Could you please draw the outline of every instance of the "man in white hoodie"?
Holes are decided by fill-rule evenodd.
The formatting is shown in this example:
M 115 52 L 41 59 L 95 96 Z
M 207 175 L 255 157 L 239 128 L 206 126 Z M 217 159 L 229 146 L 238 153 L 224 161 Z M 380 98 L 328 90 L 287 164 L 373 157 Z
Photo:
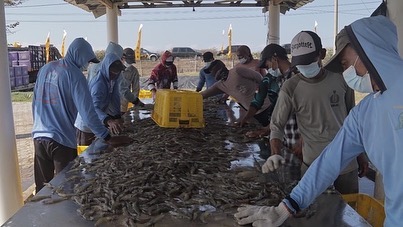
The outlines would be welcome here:
M 355 90 L 361 92 L 370 93 L 357 106 L 352 109 L 334 139 L 312 164 L 299 183 L 285 199 L 277 207 L 257 206 L 240 207 L 235 215 L 240 225 L 251 223 L 255 226 L 279 226 L 290 216 L 309 206 L 337 177 L 342 170 L 353 160 L 365 150 L 370 160 L 383 176 L 383 180 L 385 192 L 385 206 L 386 218 L 383 225 L 388 227 L 399 226 L 403 223 L 403 205 L 400 200 L 403 196 L 403 190 L 401 165 L 403 161 L 403 93 L 402 89 L 403 79 L 401 75 L 403 71 L 403 60 L 399 55 L 397 45 L 398 39 L 395 25 L 388 18 L 381 16 L 359 19 L 347 26 L 336 36 L 336 53 L 325 67 L 330 71 L 343 72 L 343 76 L 349 86 Z M 327 217 L 331 220 L 338 217 Z

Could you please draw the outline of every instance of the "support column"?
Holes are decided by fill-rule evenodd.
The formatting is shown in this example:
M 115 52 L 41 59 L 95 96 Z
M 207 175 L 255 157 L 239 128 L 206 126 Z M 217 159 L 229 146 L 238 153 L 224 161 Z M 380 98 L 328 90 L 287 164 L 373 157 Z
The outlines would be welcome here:
M 402 15 L 403 9 L 403 1 L 401 0 L 388 0 L 387 3 L 387 16 L 393 21 L 397 28 L 398 38 L 398 43 L 399 53 L 402 58 L 403 56 L 403 13 Z
M 4 0 L 0 0 L 0 106 L 2 110 L 2 119 L 0 122 L 0 134 L 0 181 L 0 224 L 2 224 L 8 220 L 15 212 L 23 206 L 23 201 L 19 168 L 18 161 L 18 155 L 16 145 L 16 140 L 14 127 L 14 123 L 11 99 L 9 67 L 5 21 Z
M 333 56 L 336 52 L 336 43 L 335 45 L 336 41 L 335 42 L 336 38 L 336 37 L 338 33 L 338 0 L 334 0 L 334 33 L 333 50 Z
M 273 3 L 273 1 L 270 1 L 269 4 L 269 21 L 268 25 L 269 27 L 268 44 L 274 43 L 275 44 L 280 44 L 280 36 L 279 32 L 280 28 L 280 5 L 278 4 Z
M 107 44 L 111 41 L 115 43 L 118 43 L 118 17 L 117 13 L 118 13 L 117 5 L 113 3 L 112 8 L 110 8 L 106 7 L 107 28 Z

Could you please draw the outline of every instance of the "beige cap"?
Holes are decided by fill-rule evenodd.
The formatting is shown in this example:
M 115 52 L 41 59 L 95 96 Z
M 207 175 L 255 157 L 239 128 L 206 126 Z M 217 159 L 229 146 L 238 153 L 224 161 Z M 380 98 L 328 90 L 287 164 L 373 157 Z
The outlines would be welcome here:
M 324 67 L 326 69 L 333 72 L 337 72 L 338 73 L 343 72 L 343 69 L 341 64 L 340 59 L 338 59 L 339 54 L 343 51 L 343 50 L 350 42 L 350 40 L 347 33 L 345 28 L 344 28 L 337 34 L 336 39 L 336 52 L 332 57 L 326 64 Z

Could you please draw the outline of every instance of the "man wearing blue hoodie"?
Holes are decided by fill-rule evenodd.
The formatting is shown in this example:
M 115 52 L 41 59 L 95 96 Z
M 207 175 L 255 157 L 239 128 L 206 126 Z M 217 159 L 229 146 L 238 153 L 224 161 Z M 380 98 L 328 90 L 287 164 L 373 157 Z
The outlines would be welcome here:
M 403 161 L 403 94 L 402 89 L 403 79 L 400 75 L 403 71 L 403 60 L 399 55 L 397 45 L 398 39 L 395 25 L 388 18 L 381 16 L 373 17 L 360 19 L 345 27 L 336 37 L 336 53 L 325 67 L 329 70 L 342 73 L 348 85 L 356 91 L 370 93 L 357 106 L 352 109 L 334 139 L 312 164 L 299 183 L 292 191 L 277 207 L 251 206 L 239 208 L 235 216 L 240 224 L 253 223 L 253 226 L 279 226 L 290 216 L 309 206 L 337 177 L 344 168 L 361 153 L 365 150 L 370 160 L 383 176 L 385 195 L 385 206 L 386 218 L 383 226 L 400 226 L 403 221 L 403 205 L 400 200 L 403 196 L 403 186 L 401 182 L 403 178 L 403 173 L 400 169 Z
M 90 62 L 98 62 L 90 44 L 82 38 L 77 38 L 70 45 L 64 59 L 53 61 L 47 64 L 40 69 L 34 90 L 32 107 L 33 117 L 33 128 L 32 135 L 34 143 L 35 156 L 34 163 L 34 168 L 36 191 L 37 192 L 42 188 L 44 183 L 48 182 L 65 167 L 71 161 L 77 156 L 77 146 L 75 136 L 74 122 L 78 112 L 80 113 L 83 119 L 89 126 L 96 136 L 103 139 L 112 145 L 120 145 L 130 143 L 130 138 L 126 137 L 111 137 L 108 130 L 98 118 L 93 105 L 87 82 L 81 70 L 84 67 Z
M 108 54 L 113 53 L 117 55 L 121 60 L 123 56 L 123 50 L 122 46 L 118 44 L 111 41 L 108 45 L 105 51 L 105 56 Z M 100 64 L 98 63 L 91 63 L 88 65 L 87 72 L 88 72 L 87 79 L 88 83 L 93 77 L 95 77 L 100 69 Z
M 89 83 L 89 88 L 93 101 L 94 107 L 99 119 L 103 122 L 105 126 L 109 128 L 112 133 L 119 134 L 123 128 L 123 121 L 121 120 L 119 84 L 117 81 L 121 73 L 125 68 L 119 57 L 113 53 L 108 53 L 100 64 L 99 70 L 96 76 L 91 79 Z M 87 146 L 91 144 L 96 139 L 95 132 L 92 131 L 88 123 L 83 118 L 79 112 L 78 114 L 75 123 L 77 130 L 76 136 L 77 138 L 77 144 Z

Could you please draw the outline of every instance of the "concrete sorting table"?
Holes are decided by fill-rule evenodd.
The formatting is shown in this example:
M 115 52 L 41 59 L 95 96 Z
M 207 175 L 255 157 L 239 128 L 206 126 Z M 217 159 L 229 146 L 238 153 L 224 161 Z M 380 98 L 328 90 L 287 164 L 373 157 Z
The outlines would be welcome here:
M 37 202 L 29 202 L 22 207 L 17 213 L 6 222 L 3 226 L 14 226 L 18 227 L 23 226 L 46 226 L 69 227 L 94 226 L 95 222 L 86 220 L 77 214 L 76 210 L 80 207 L 71 200 L 66 200 L 61 202 L 49 205 L 45 205 L 41 201 Z M 292 227 L 330 226 L 338 226 L 342 227 L 347 226 L 370 226 L 358 213 L 344 202 L 339 194 L 328 194 L 324 193 L 316 199 L 315 203 L 311 206 L 310 210 L 313 211 L 313 215 L 309 215 L 301 218 L 289 218 L 282 226 Z M 199 222 L 193 222 L 183 219 L 177 219 L 167 215 L 154 226 L 176 227 L 181 226 L 197 227 L 200 226 L 212 227 L 225 226 L 238 226 L 235 221 L 232 214 L 222 213 L 217 212 L 210 216 L 206 224 Z M 83 156 L 88 160 L 97 156 L 92 154 L 105 147 L 105 145 L 97 141 L 84 152 Z M 65 182 L 66 177 L 66 172 L 70 169 L 71 164 L 50 182 L 55 187 Z M 52 195 L 51 189 L 44 187 L 36 196 Z M 101 226 L 112 226 L 109 222 Z M 52 198 L 57 198 L 57 195 L 53 195 Z M 261 148 L 261 144 L 257 146 Z

